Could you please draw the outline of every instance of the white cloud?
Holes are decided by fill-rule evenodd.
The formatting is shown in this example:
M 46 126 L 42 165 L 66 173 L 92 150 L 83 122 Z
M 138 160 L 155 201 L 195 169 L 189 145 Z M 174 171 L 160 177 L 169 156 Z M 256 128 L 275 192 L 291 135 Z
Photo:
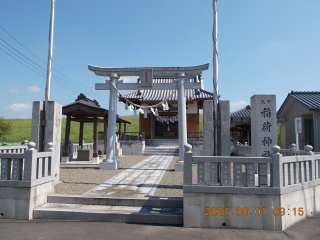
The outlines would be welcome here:
M 14 93 L 20 92 L 18 90 L 18 89 L 11 88 L 10 90 L 9 88 L 9 92 Z
M 139 77 L 135 76 L 125 76 L 120 78 L 120 79 L 124 79 L 122 80 L 126 83 L 136 83 L 137 82 L 137 78 Z
M 28 91 L 33 92 L 38 92 L 42 90 L 38 87 L 36 86 L 35 86 L 31 86 L 27 88 Z
M 247 105 L 247 102 L 243 101 L 240 101 L 236 102 L 232 102 L 231 101 L 230 106 L 234 106 L 235 107 L 240 106 Z
M 7 109 L 14 111 L 22 111 L 26 110 L 31 109 L 31 104 L 29 103 L 15 103 L 10 106 L 4 108 Z

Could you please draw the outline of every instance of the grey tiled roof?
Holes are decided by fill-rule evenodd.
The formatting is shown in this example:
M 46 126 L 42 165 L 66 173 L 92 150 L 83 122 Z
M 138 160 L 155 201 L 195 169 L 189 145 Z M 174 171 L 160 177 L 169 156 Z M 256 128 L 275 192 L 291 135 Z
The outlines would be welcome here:
M 88 98 L 82 93 L 78 95 L 77 99 L 75 99 L 75 102 L 68 104 L 62 107 L 64 107 L 64 108 L 72 105 L 79 104 L 85 105 L 90 107 L 98 109 L 105 110 L 108 112 L 109 111 L 105 109 L 100 107 L 99 103 L 95 100 L 92 100 Z
M 281 114 L 282 110 L 283 110 L 290 99 L 298 103 L 302 106 L 308 110 L 312 110 L 309 108 L 320 108 L 320 91 L 305 91 L 301 92 L 295 91 L 291 91 L 288 95 L 285 100 L 282 104 L 277 113 L 278 117 Z
M 178 92 L 175 90 L 152 90 L 146 89 L 148 90 L 140 90 L 141 94 L 141 95 L 138 94 L 138 90 L 123 94 L 125 97 L 131 100 L 150 101 L 161 101 L 168 98 L 172 93 L 172 96 L 167 100 L 170 101 L 178 101 Z M 185 89 L 185 96 L 187 101 L 204 100 L 212 99 L 213 97 L 213 93 L 200 89 L 197 92 L 197 89 Z M 168 78 L 163 79 L 157 78 L 156 78 L 152 80 L 155 83 L 164 83 L 162 84 L 170 83 L 176 79 Z M 198 95 L 195 94 L 198 92 Z
M 308 108 L 313 107 L 320 107 L 320 92 L 296 92 L 292 91 L 289 95 L 296 99 L 308 107 Z
M 230 117 L 235 118 L 250 118 L 251 116 L 251 109 L 249 105 L 247 105 L 247 106 L 243 108 L 230 113 Z

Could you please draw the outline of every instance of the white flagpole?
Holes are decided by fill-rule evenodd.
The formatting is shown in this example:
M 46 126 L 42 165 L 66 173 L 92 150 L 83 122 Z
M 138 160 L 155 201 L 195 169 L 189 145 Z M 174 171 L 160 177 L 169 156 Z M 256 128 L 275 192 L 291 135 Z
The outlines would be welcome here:
M 45 100 L 44 113 L 45 125 L 47 122 L 47 116 L 46 111 L 47 113 L 47 105 L 49 100 L 50 102 L 51 84 L 52 65 L 53 53 L 53 39 L 54 19 L 54 12 L 55 0 L 51 0 L 51 12 L 50 21 L 49 40 L 49 47 L 48 56 L 47 71 L 47 75 L 45 93 Z M 43 130 L 43 143 L 42 141 L 43 147 L 43 151 L 45 151 L 45 144 L 46 146 L 45 135 L 46 128 L 44 125 Z
M 214 120 L 218 120 L 218 105 L 219 100 L 218 79 L 218 26 L 217 21 L 218 17 L 217 16 L 218 0 L 213 0 L 213 31 L 212 35 L 213 39 L 213 80 L 214 106 Z M 214 127 L 214 155 L 217 156 L 219 147 L 218 144 L 218 128 L 215 124 Z
M 48 55 L 47 72 L 47 76 L 45 94 L 45 98 L 46 104 L 47 106 L 47 101 L 50 101 L 51 82 L 52 65 L 53 49 L 53 38 L 54 20 L 54 10 L 55 0 L 51 0 L 51 13 L 50 22 L 49 41 L 49 50 Z

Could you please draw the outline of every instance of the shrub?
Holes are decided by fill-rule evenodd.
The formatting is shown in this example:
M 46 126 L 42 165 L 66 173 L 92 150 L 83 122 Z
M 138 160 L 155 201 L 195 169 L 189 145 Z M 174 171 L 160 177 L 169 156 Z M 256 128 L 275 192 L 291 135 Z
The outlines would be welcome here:
M 5 118 L 1 117 L 0 118 L 0 140 L 4 141 L 4 136 L 7 135 L 11 134 L 12 130 L 12 124 L 11 120 L 6 120 Z

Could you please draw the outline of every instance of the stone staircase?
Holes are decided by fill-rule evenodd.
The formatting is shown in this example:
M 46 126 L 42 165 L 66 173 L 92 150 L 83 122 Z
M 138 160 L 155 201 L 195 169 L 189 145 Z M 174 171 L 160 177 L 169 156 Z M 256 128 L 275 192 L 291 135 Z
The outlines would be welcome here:
M 178 139 L 154 139 L 152 143 L 150 140 L 147 140 L 146 145 L 145 151 L 144 151 L 143 155 L 147 156 L 152 155 L 169 155 L 178 156 L 179 154 L 179 150 L 178 148 L 179 144 Z
M 178 147 L 179 145 L 179 139 L 155 139 L 152 141 L 149 140 L 151 139 L 147 139 L 146 142 L 146 146 L 153 147 Z
M 144 224 L 171 225 L 183 226 L 183 202 L 182 198 L 172 198 L 162 199 L 153 197 L 149 198 L 126 198 L 104 197 L 91 197 L 80 195 L 71 195 L 53 194 L 48 196 L 48 203 L 34 210 L 34 219 L 54 219 L 77 220 L 90 221 L 113 222 Z

